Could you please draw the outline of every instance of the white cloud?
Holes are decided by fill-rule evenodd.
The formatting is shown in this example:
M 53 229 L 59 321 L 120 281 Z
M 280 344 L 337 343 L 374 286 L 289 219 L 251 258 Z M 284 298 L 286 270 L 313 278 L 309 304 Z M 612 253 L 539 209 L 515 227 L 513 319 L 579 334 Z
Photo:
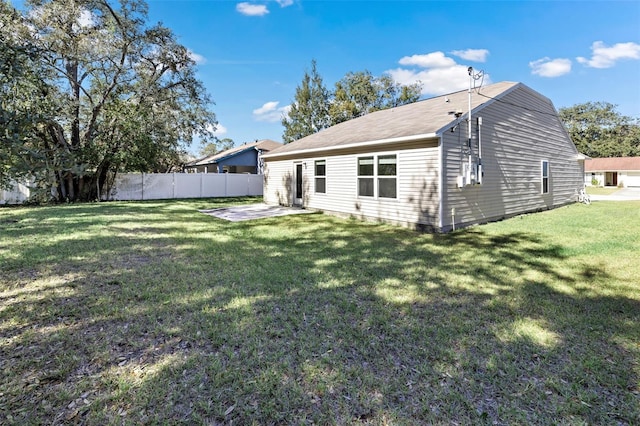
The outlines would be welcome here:
M 468 67 L 457 63 L 454 59 L 446 56 L 441 52 L 433 52 L 427 54 L 406 56 L 400 59 L 399 64 L 405 67 L 385 71 L 398 83 L 405 85 L 412 84 L 418 82 L 422 83 L 422 95 L 438 95 L 463 90 L 469 87 L 469 80 Z M 490 84 L 491 82 L 488 75 L 484 76 L 483 84 Z
M 282 8 L 287 7 L 293 4 L 294 2 L 294 0 L 276 0 L 277 2 Z
M 246 2 L 241 2 L 236 5 L 236 10 L 240 13 L 246 16 L 263 16 L 269 13 L 266 5 L 253 4 Z
M 623 43 L 618 43 L 612 46 L 608 47 L 601 41 L 596 41 L 591 45 L 592 54 L 591 60 L 583 57 L 576 57 L 577 61 L 589 67 L 598 68 L 608 68 L 613 67 L 618 60 L 627 59 L 640 59 L 640 44 L 631 42 Z
M 212 132 L 215 136 L 221 136 L 227 133 L 227 128 L 219 123 L 215 124 L 217 125 L 211 125 L 207 126 L 207 130 Z
M 206 63 L 206 59 L 205 57 L 190 50 L 188 52 L 190 58 L 197 64 L 202 64 Z
M 466 60 L 477 62 L 485 62 L 490 52 L 486 49 L 467 49 L 465 50 L 455 50 L 450 53 L 454 55 Z
M 259 108 L 253 110 L 253 116 L 256 121 L 271 122 L 280 122 L 284 115 L 288 114 L 290 109 L 290 105 L 282 107 L 278 107 L 279 103 L 278 101 L 271 101 L 264 104 Z
M 552 59 L 547 57 L 531 62 L 528 64 L 532 69 L 532 74 L 541 76 L 542 77 L 558 77 L 567 74 L 571 71 L 572 64 L 571 60 L 562 58 Z
M 449 67 L 455 65 L 455 61 L 451 58 L 446 57 L 443 52 L 439 51 L 421 55 L 406 56 L 400 59 L 399 63 L 402 65 L 412 65 L 419 66 L 425 68 L 442 68 Z
M 218 123 L 214 132 L 214 135 L 218 136 L 225 135 L 228 131 L 228 129 L 224 126 L 222 124 Z

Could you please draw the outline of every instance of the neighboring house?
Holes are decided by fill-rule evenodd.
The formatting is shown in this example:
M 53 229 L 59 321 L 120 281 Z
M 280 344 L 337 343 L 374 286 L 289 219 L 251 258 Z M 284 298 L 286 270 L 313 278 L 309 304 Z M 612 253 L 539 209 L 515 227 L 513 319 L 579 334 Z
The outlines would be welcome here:
M 613 157 L 611 158 L 594 158 L 585 160 L 585 185 L 606 186 L 640 187 L 640 157 Z
M 584 156 L 578 153 L 559 118 L 550 100 L 521 83 L 502 82 L 470 91 L 466 90 L 368 114 L 321 131 L 286 145 L 265 155 L 265 174 L 264 201 L 269 204 L 296 205 L 346 216 L 384 221 L 426 230 L 447 231 L 463 226 L 496 220 L 523 213 L 549 209 L 574 202 L 583 184 Z M 471 108 L 471 132 L 468 126 L 469 104 Z
M 184 167 L 184 172 L 199 173 L 239 173 L 262 174 L 262 155 L 274 149 L 282 146 L 282 144 L 271 140 L 266 139 L 250 143 L 246 143 L 240 146 L 232 148 L 228 150 L 187 163 Z

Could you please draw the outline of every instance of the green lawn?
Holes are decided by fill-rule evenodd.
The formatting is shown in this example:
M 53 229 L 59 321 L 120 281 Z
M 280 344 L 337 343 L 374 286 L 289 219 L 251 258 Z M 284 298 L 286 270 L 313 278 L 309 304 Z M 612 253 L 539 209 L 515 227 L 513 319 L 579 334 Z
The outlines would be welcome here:
M 421 234 L 401 228 L 313 214 L 231 223 L 198 213 L 198 209 L 255 201 L 255 199 L 101 203 L 31 208 L 0 208 L 0 422 L 4 424 L 259 424 L 572 424 L 640 424 L 640 202 L 598 202 L 588 206 L 580 204 L 441 235 Z
M 616 192 L 621 189 L 618 187 L 602 187 L 592 186 L 589 186 L 585 187 L 587 194 L 594 195 L 610 195 Z

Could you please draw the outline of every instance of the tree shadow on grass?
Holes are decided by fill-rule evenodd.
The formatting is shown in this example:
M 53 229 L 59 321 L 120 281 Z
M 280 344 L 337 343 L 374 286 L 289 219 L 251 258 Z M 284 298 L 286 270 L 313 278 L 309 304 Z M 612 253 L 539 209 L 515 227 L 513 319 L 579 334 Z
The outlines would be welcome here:
M 210 424 L 401 423 L 611 423 L 632 424 L 638 421 L 637 347 L 631 345 L 640 339 L 638 300 L 592 290 L 617 279 L 596 266 L 576 264 L 574 275 L 557 266 L 570 261 L 562 247 L 550 246 L 536 234 L 524 232 L 492 235 L 477 227 L 446 235 L 420 235 L 398 228 L 310 215 L 232 224 L 184 213 L 184 217 L 154 232 L 162 244 L 140 254 L 148 240 L 135 232 L 123 235 L 93 261 L 75 262 L 61 274 L 54 268 L 50 273 L 52 281 L 37 292 L 18 288 L 2 294 L 0 317 L 6 325 L 0 331 L 3 376 L 0 399 L 6 423 L 192 423 Z M 77 250 L 100 250 L 101 242 L 90 238 L 75 241 Z M 215 229 L 197 236 L 189 231 L 193 221 Z M 40 280 L 49 272 L 43 265 L 35 265 Z M 65 249 L 61 242 L 50 253 Z

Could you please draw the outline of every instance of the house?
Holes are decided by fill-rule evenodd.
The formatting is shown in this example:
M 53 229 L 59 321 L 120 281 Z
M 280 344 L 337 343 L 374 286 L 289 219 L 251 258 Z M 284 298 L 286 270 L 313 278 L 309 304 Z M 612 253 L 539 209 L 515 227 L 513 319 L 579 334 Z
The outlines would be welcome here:
M 266 139 L 249 143 L 209 156 L 187 163 L 184 167 L 184 172 L 199 173 L 239 173 L 262 174 L 262 155 L 283 145 L 281 143 Z
M 612 186 L 635 187 L 640 187 L 640 157 L 613 157 L 611 158 L 594 158 L 585 160 L 585 185 L 592 186 Z
M 283 146 L 264 155 L 265 167 L 264 201 L 268 204 L 295 205 L 345 216 L 389 222 L 420 229 L 445 232 L 463 226 L 497 220 L 522 213 L 550 209 L 576 201 L 578 191 L 583 188 L 584 156 L 579 154 L 558 117 L 550 100 L 521 83 L 503 82 L 471 90 L 466 90 L 368 114 L 339 124 Z

